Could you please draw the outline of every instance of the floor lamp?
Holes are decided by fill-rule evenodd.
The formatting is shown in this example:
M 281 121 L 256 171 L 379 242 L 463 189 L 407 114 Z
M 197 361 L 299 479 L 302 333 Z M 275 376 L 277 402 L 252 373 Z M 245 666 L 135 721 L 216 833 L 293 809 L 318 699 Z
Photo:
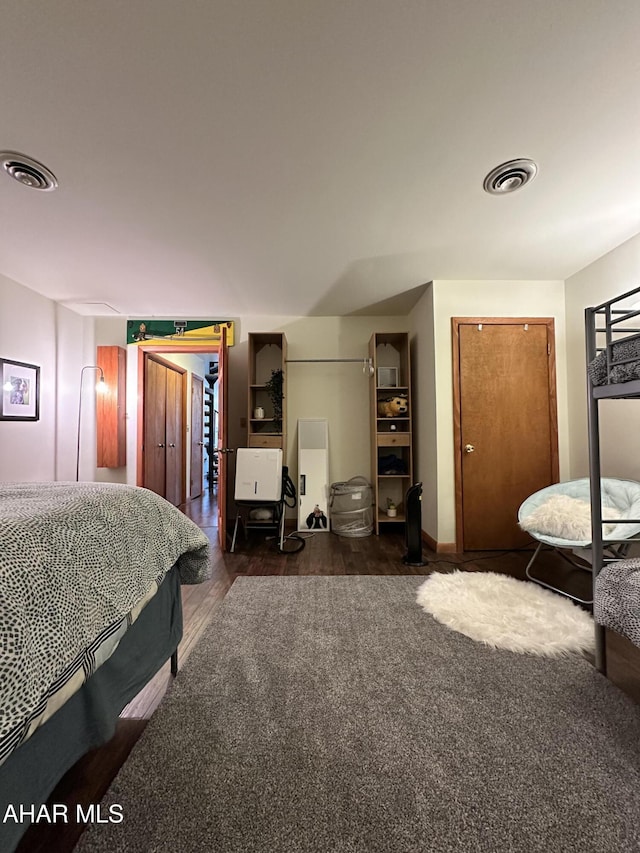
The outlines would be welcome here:
M 99 366 L 93 365 L 87 365 L 82 368 L 81 373 L 78 412 L 77 437 L 76 475 L 76 482 L 79 482 L 80 453 L 81 437 L 81 419 L 82 413 L 83 389 L 84 375 L 86 370 L 95 370 L 101 372 L 96 386 L 96 390 L 103 393 L 106 389 L 103 369 Z

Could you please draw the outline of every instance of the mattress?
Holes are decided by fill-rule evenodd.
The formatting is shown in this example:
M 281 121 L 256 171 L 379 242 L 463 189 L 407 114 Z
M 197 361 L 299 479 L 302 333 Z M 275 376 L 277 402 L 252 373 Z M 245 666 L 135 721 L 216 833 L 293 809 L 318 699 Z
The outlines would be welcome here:
M 0 638 L 4 652 L 0 658 L 0 763 L 68 700 L 112 653 L 175 563 L 182 582 L 202 581 L 208 574 L 208 539 L 197 526 L 172 505 L 149 490 L 117 484 L 65 483 L 0 484 Z
M 636 337 L 624 340 L 613 343 L 611 350 L 611 367 L 608 373 L 607 368 L 607 355 L 605 351 L 600 352 L 588 365 L 588 371 L 593 385 L 616 384 L 640 379 L 640 338 Z

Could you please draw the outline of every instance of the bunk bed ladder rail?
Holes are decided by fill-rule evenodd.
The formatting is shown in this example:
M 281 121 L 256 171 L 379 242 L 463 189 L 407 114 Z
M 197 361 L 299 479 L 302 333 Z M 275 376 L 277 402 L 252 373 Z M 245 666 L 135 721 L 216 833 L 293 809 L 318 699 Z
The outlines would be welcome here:
M 592 597 L 595 601 L 595 581 L 603 563 L 603 539 L 601 481 L 600 474 L 601 467 L 600 454 L 598 401 L 593 392 L 592 382 L 587 370 L 588 432 L 589 440 L 588 444 L 589 456 L 590 490 L 592 529 Z M 585 313 L 585 330 L 587 365 L 597 356 L 596 325 L 598 310 L 586 308 Z M 599 672 L 604 673 L 606 669 L 605 628 L 596 623 L 595 628 L 596 659 L 595 664 Z M 608 346 L 607 348 L 607 364 L 610 357 Z

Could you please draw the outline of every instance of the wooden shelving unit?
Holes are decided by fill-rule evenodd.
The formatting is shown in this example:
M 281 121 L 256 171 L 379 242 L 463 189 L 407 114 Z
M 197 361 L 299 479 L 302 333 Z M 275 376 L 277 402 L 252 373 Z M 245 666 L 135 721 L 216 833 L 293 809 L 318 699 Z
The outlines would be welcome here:
M 286 339 L 284 333 L 275 332 L 265 333 L 252 332 L 248 336 L 248 414 L 247 418 L 248 430 L 247 446 L 252 447 L 281 448 L 286 455 L 287 400 L 286 395 Z M 282 417 L 279 423 L 274 418 L 273 406 L 268 394 L 266 386 L 274 370 L 283 370 L 283 390 Z M 256 408 L 264 409 L 264 418 L 255 418 Z
M 373 368 L 370 390 L 371 414 L 371 465 L 374 496 L 374 521 L 376 535 L 387 525 L 396 525 L 405 523 L 405 495 L 412 482 L 413 470 L 413 455 L 411 382 L 408 332 L 386 333 L 376 332 L 370 339 L 369 352 Z M 393 417 L 381 416 L 378 405 L 392 396 L 406 397 L 408 408 L 406 414 Z M 396 506 L 397 514 L 392 517 L 387 514 L 387 500 L 392 499 Z
M 106 388 L 105 392 L 96 396 L 97 468 L 120 468 L 126 466 L 126 349 L 118 346 L 98 346 L 96 364 L 102 369 Z

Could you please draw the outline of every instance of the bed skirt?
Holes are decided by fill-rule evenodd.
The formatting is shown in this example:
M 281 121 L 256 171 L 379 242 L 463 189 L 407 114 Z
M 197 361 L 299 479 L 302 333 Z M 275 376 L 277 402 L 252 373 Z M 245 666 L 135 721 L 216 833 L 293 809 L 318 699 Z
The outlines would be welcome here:
M 182 637 L 182 615 L 179 571 L 173 568 L 138 618 L 122 638 L 115 652 L 65 704 L 0 766 L 0 813 L 4 818 L 10 805 L 17 809 L 44 803 L 63 775 L 86 752 L 105 743 L 113 737 L 120 713 L 171 656 Z M 11 853 L 28 827 L 28 823 L 20 824 L 11 820 L 0 822 L 0 851 Z

